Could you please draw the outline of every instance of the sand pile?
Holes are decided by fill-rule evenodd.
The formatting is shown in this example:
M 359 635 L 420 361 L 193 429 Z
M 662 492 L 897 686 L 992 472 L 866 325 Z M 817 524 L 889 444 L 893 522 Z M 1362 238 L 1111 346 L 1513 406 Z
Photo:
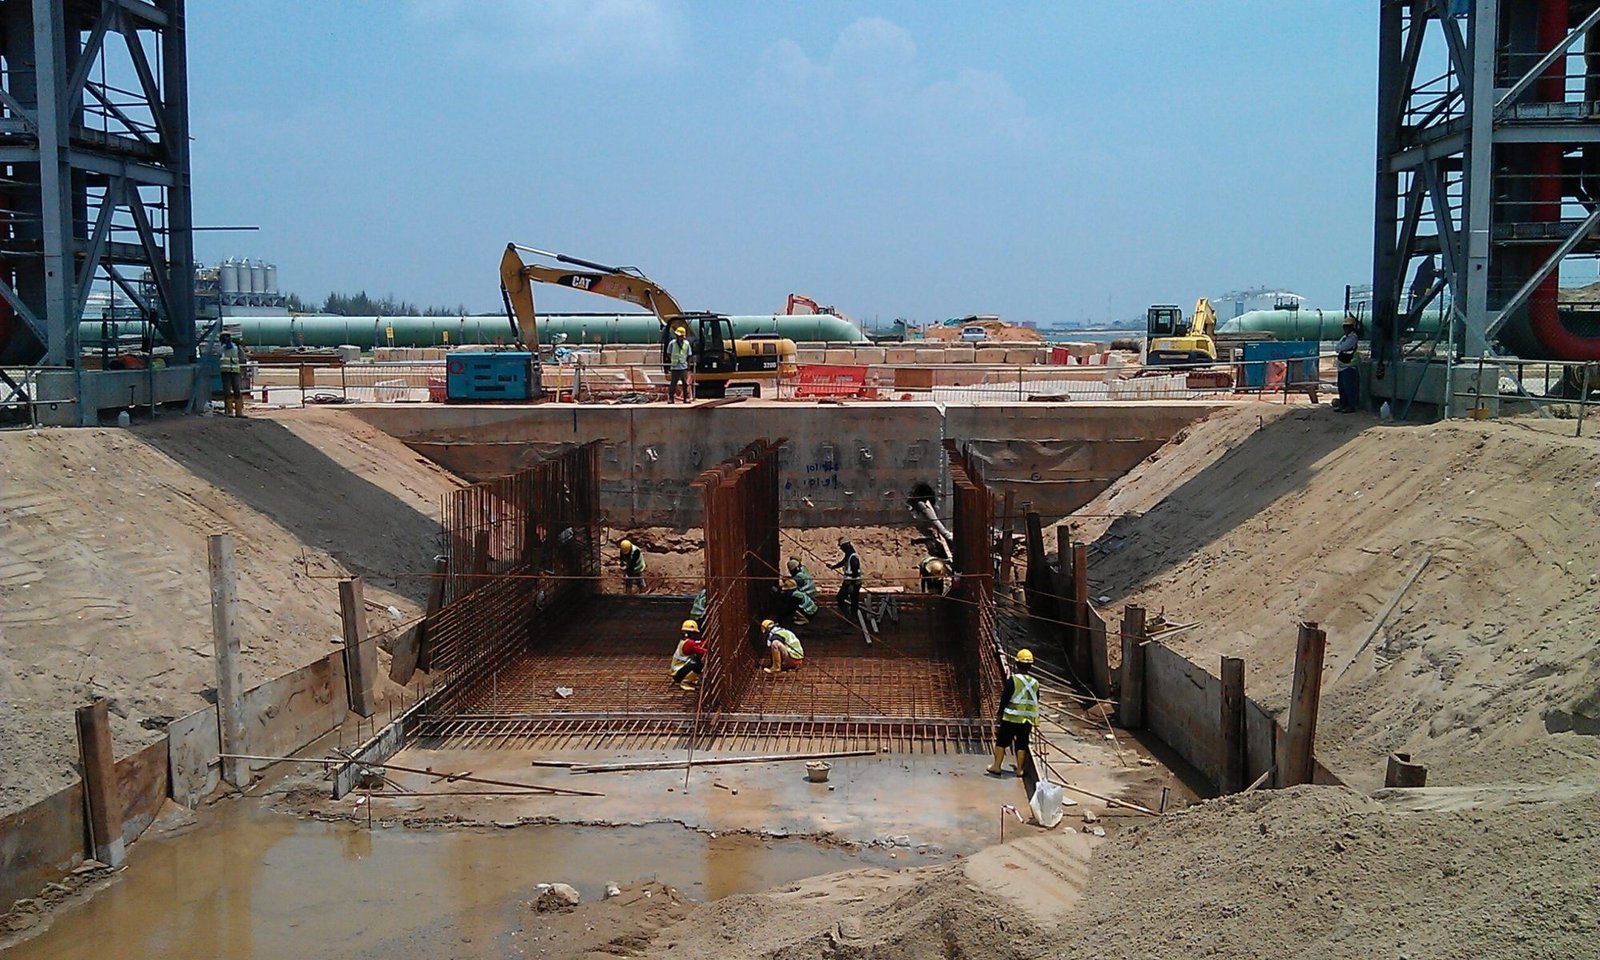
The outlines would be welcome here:
M 74 780 L 77 751 L 71 710 L 101 695 L 112 698 L 114 743 L 120 757 L 159 737 L 164 720 L 200 709 L 214 683 L 206 542 L 209 533 L 230 532 L 234 535 L 245 679 L 253 685 L 304 665 L 334 649 L 331 639 L 340 636 L 336 580 L 353 572 L 367 575 L 373 632 L 393 625 L 388 608 L 414 613 L 427 580 L 392 579 L 397 572 L 429 570 L 435 549 L 440 496 L 456 482 L 393 440 L 329 411 L 308 411 L 276 421 L 184 418 L 128 429 L 0 431 L 0 769 L 0 812 L 23 806 Z
M 1128 602 L 1198 626 L 1170 640 L 1173 647 L 1215 670 L 1218 654 L 1245 658 L 1248 694 L 1271 709 L 1287 703 L 1298 619 L 1318 621 L 1329 634 L 1317 752 L 1337 773 L 1364 787 L 1381 783 L 1384 756 L 1404 750 L 1429 768 L 1431 785 L 1562 776 L 1600 768 L 1600 747 L 1588 733 L 1600 731 L 1600 651 L 1594 643 L 1600 576 L 1593 531 L 1600 528 L 1600 440 L 1571 438 L 1569 423 L 1526 421 L 1393 426 L 1312 409 L 1253 407 L 1220 415 L 1193 427 L 1084 509 L 1084 514 L 1119 514 L 1115 522 L 1083 520 L 1086 536 L 1104 530 L 1091 552 L 1091 576 L 1114 618 Z

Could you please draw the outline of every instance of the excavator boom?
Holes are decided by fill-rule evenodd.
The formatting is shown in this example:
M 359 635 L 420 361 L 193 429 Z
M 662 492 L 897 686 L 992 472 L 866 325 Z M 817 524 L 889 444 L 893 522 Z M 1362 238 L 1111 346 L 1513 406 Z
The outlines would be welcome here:
M 583 271 L 568 270 L 541 264 L 528 264 L 523 261 L 516 244 L 507 244 L 501 263 L 501 282 L 520 340 L 526 341 L 533 350 L 538 346 L 537 328 L 532 283 L 546 283 L 622 300 L 649 309 L 664 324 L 684 311 L 667 291 L 647 278 L 618 268 L 544 251 L 532 251 L 559 261 L 591 268 Z

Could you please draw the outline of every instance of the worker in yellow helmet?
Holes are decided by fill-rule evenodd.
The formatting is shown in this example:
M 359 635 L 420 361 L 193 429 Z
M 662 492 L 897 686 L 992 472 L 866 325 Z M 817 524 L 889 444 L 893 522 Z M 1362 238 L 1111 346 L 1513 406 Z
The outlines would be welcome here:
M 811 595 L 799 587 L 795 579 L 785 577 L 775 589 L 776 599 L 782 612 L 777 619 L 788 620 L 796 626 L 805 624 L 818 613 L 819 607 Z
M 680 685 L 683 690 L 694 690 L 703 674 L 706 651 L 697 620 L 684 620 L 681 626 L 681 636 L 673 654 L 670 667 L 672 680 Z
M 630 593 L 644 592 L 645 587 L 644 576 L 646 567 L 645 558 L 642 550 L 628 539 L 624 539 L 619 542 L 620 560 L 623 571 L 625 592 Z
M 1034 659 L 1030 649 L 1021 649 L 1015 655 L 1011 672 L 1002 689 L 993 762 L 985 771 L 992 776 L 1001 776 L 1005 753 L 1008 748 L 1015 751 L 1017 772 L 1026 782 L 1037 779 L 1030 754 L 1030 734 L 1039 717 L 1039 686 L 1037 678 L 1031 675 Z M 1027 789 L 1031 796 L 1031 784 Z
M 930 554 L 923 559 L 919 566 L 919 570 L 921 581 L 921 588 L 924 593 L 942 595 L 947 593 L 949 565 L 946 561 Z
M 780 626 L 774 620 L 766 619 L 761 622 L 760 627 L 762 635 L 770 651 L 771 665 L 763 668 L 763 672 L 775 676 L 785 669 L 797 669 L 804 664 L 804 651 L 798 636 L 792 631 Z

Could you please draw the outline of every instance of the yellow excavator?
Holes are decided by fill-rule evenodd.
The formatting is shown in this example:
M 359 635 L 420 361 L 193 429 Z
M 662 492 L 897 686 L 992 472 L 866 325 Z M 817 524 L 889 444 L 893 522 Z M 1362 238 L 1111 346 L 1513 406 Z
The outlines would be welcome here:
M 718 314 L 684 311 L 667 291 L 635 269 L 610 266 L 570 256 L 508 243 L 502 258 L 500 270 L 502 292 L 516 341 L 537 353 L 539 344 L 532 283 L 541 282 L 623 300 L 649 309 L 661 322 L 661 360 L 665 366 L 667 345 L 681 328 L 693 346 L 695 396 L 703 398 L 723 398 L 730 384 L 752 386 L 759 397 L 763 383 L 776 384 L 781 377 L 793 376 L 797 369 L 797 349 L 794 341 L 771 334 L 755 334 L 735 339 L 730 318 Z M 576 270 L 523 261 L 522 252 L 584 269 Z
M 1186 329 L 1180 332 L 1183 322 L 1182 309 L 1176 305 L 1153 305 L 1147 309 L 1147 348 L 1144 362 L 1146 366 L 1182 365 L 1215 363 L 1218 359 L 1215 338 L 1216 314 L 1208 298 L 1199 298 Z

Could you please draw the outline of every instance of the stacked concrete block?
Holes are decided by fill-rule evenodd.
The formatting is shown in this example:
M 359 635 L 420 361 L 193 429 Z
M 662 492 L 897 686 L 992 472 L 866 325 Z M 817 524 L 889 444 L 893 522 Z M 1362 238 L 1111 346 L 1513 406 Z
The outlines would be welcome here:
M 909 347 L 888 347 L 885 352 L 886 356 L 885 362 L 891 364 L 911 364 L 917 362 L 917 349 Z
M 953 345 L 945 349 L 945 361 L 951 363 L 971 363 L 975 361 L 976 349 L 971 346 L 959 346 Z
M 1005 364 L 1007 351 L 1002 348 L 985 347 L 975 349 L 975 362 L 981 364 Z
M 880 364 L 885 362 L 886 352 L 885 348 L 879 347 L 867 347 L 859 346 L 854 349 L 856 364 Z

